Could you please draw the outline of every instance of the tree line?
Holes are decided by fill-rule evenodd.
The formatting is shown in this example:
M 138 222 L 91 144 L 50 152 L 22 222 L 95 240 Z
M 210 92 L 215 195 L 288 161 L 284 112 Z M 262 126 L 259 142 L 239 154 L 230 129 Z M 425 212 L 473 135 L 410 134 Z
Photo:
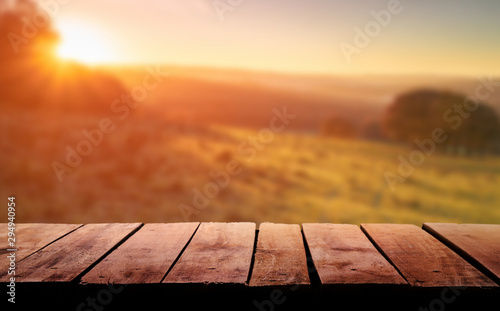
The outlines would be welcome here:
M 396 96 L 383 114 L 380 120 L 365 123 L 361 128 L 356 128 L 349 120 L 339 117 L 333 117 L 322 123 L 320 130 L 324 136 L 334 136 L 347 138 L 358 137 L 380 140 L 386 140 L 413 145 L 418 141 L 431 137 L 433 131 L 440 128 L 446 137 L 445 141 L 436 147 L 441 151 L 453 154 L 495 153 L 500 153 L 500 119 L 496 111 L 488 104 L 473 97 L 449 91 L 444 91 L 429 89 L 417 89 Z

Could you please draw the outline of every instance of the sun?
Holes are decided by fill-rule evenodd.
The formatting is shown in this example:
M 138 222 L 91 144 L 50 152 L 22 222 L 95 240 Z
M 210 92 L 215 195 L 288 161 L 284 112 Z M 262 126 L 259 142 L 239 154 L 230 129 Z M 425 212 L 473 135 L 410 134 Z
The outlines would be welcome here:
M 62 59 L 75 61 L 91 65 L 111 62 L 113 57 L 109 43 L 105 38 L 100 31 L 88 24 L 75 22 L 62 21 L 55 24 L 61 38 L 61 42 L 56 51 L 57 56 Z

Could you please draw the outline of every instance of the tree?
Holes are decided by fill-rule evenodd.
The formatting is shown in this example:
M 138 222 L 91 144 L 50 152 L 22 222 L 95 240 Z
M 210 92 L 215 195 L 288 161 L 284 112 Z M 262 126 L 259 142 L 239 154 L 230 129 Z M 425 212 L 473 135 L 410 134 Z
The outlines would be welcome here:
M 0 76 L 0 106 L 3 111 L 25 110 L 38 111 L 46 113 L 80 113 L 91 114 L 109 112 L 109 108 L 112 101 L 119 98 L 125 91 L 121 83 L 112 76 L 96 71 L 78 63 L 62 62 L 55 57 L 55 50 L 59 41 L 59 36 L 52 26 L 50 16 L 33 1 L 29 0 L 17 0 L 0 4 Z
M 480 102 L 457 93 L 425 89 L 413 91 L 399 95 L 387 109 L 382 121 L 383 129 L 387 136 L 397 141 L 413 144 L 418 140 L 430 138 L 434 129 L 441 128 L 447 136 L 446 141 L 437 147 L 456 152 L 463 150 L 473 152 L 482 152 L 490 150 L 492 145 L 497 141 L 500 134 L 500 125 L 499 118 L 494 109 L 486 103 Z
M 16 0 L 14 1 L 3 1 L 0 5 L 0 60 L 3 64 L 18 60 L 36 59 L 43 54 L 47 55 L 53 52 L 59 41 L 59 36 L 53 28 L 50 20 L 50 16 L 35 3 L 31 0 Z

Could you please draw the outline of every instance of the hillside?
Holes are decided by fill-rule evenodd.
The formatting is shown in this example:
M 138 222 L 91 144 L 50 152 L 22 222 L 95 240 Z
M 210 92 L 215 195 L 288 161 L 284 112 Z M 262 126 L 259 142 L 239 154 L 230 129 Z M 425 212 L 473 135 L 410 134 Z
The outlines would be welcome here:
M 481 84 L 481 78 L 434 76 L 336 76 L 296 75 L 269 72 L 248 71 L 233 69 L 199 68 L 162 65 L 162 70 L 169 72 L 169 76 L 159 87 L 148 94 L 147 102 L 154 105 L 159 105 L 159 113 L 174 119 L 180 118 L 194 122 L 243 126 L 257 128 L 264 124 L 270 109 L 285 105 L 298 114 L 298 120 L 289 130 L 317 131 L 320 123 L 332 115 L 340 116 L 360 127 L 368 119 L 378 119 L 396 95 L 412 90 L 426 88 L 451 91 L 473 96 L 477 86 Z M 150 65 L 135 67 L 106 67 L 102 70 L 112 73 L 120 79 L 130 88 L 140 84 Z M 492 106 L 500 113 L 500 92 L 493 92 L 486 102 Z M 492 77 L 493 84 L 500 80 Z M 483 80 L 490 79 L 484 76 Z
M 12 157 L 2 154 L 3 171 L 0 192 L 3 197 L 13 194 L 17 196 L 19 219 L 25 222 L 49 220 L 53 222 L 122 222 L 133 221 L 156 222 L 195 221 L 267 221 L 291 223 L 310 222 L 334 222 L 349 223 L 372 222 L 399 222 L 420 224 L 424 221 L 437 221 L 491 223 L 500 223 L 500 211 L 494 207 L 499 206 L 500 158 L 455 158 L 436 154 L 426 158 L 425 163 L 415 169 L 414 173 L 392 191 L 383 175 L 388 171 L 397 173 L 400 155 L 407 157 L 411 150 L 402 147 L 379 143 L 330 139 L 295 133 L 274 133 L 272 139 L 258 140 L 258 148 L 249 143 L 253 137 L 259 137 L 257 131 L 221 126 L 208 126 L 183 123 L 166 123 L 159 119 L 144 119 L 134 116 L 118 126 L 73 172 L 65 174 L 62 182 L 58 182 L 51 165 L 53 159 L 64 163 L 64 144 L 79 141 L 68 136 L 55 143 L 40 128 L 41 133 L 35 158 L 26 153 Z M 85 128 L 91 127 L 88 119 L 75 119 L 62 125 L 70 127 L 77 123 Z M 228 165 L 238 163 L 227 180 Z M 30 158 L 29 168 L 23 165 Z
M 0 118 L 0 161 L 2 165 L 0 192 L 1 196 L 17 195 L 19 222 L 118 222 L 135 221 L 152 222 L 199 221 L 346 222 L 400 222 L 420 224 L 425 221 L 500 223 L 498 184 L 500 180 L 500 159 L 491 157 L 473 158 L 450 157 L 437 153 L 425 157 L 422 165 L 412 168 L 413 172 L 390 186 L 386 177 L 399 173 L 402 157 L 407 159 L 412 150 L 407 147 L 388 143 L 324 138 L 318 135 L 321 122 L 333 115 L 343 117 L 358 125 L 379 118 L 394 94 L 420 85 L 418 81 L 444 87 L 453 85 L 473 91 L 475 81 L 469 80 L 406 78 L 312 77 L 250 72 L 173 67 L 169 76 L 147 94 L 146 100 L 126 114 L 112 109 L 112 102 L 101 103 L 100 109 L 62 113 L 56 109 L 28 111 L 14 109 Z M 122 80 L 126 91 L 142 83 L 147 70 L 138 68 L 118 69 L 106 68 Z M 95 130 L 103 128 L 103 119 L 111 131 L 99 135 Z M 498 106 L 498 94 L 489 103 Z

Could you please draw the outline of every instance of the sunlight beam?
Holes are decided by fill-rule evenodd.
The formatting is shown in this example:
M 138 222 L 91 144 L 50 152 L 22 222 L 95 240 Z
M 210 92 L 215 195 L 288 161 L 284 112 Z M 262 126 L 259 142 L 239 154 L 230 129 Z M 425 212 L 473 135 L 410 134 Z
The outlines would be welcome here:
M 64 60 L 71 60 L 87 64 L 107 63 L 113 60 L 111 49 L 109 44 L 98 30 L 90 26 L 83 23 L 62 21 L 56 24 L 56 28 L 60 32 L 61 38 L 61 42 L 56 52 L 58 57 Z

